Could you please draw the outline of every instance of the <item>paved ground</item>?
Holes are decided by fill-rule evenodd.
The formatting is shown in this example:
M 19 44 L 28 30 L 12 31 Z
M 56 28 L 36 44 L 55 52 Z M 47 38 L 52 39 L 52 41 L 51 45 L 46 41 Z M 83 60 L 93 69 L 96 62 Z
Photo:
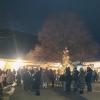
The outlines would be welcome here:
M 95 90 L 91 93 L 87 93 L 86 91 L 83 95 L 79 95 L 81 94 L 75 93 L 66 94 L 60 89 L 55 88 L 57 89 L 42 89 L 41 91 L 41 95 L 39 96 L 35 96 L 34 93 L 24 92 L 22 88 L 18 87 L 16 89 L 15 94 L 14 92 L 13 96 L 11 96 L 10 100 L 100 100 L 100 85 L 99 84 L 95 84 L 94 89 Z
M 39 96 L 35 96 L 33 92 L 33 94 L 31 93 L 23 92 L 23 90 L 19 88 L 18 87 L 15 93 L 10 99 L 11 100 L 88 100 L 83 97 L 79 95 L 73 95 L 75 94 L 67 95 L 66 96 L 60 91 L 58 90 L 60 89 L 45 89 L 41 90 L 41 95 Z

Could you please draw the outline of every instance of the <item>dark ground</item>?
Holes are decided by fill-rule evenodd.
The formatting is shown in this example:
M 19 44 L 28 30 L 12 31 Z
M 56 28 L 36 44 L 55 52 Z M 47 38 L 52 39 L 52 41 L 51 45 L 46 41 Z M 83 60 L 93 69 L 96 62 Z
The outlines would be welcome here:
M 53 89 L 52 88 L 48 89 L 41 89 L 41 95 L 40 96 L 36 96 L 34 93 L 22 91 L 24 90 L 20 87 L 17 87 L 15 92 L 10 98 L 10 100 L 100 100 L 100 90 L 99 92 L 98 87 L 100 88 L 100 85 L 99 84 L 95 86 L 98 86 L 96 87 L 97 89 L 92 92 L 93 93 L 88 93 L 85 91 L 86 92 L 82 95 L 81 95 L 78 93 L 73 93 L 67 94 L 62 91 L 62 90 L 57 88 Z

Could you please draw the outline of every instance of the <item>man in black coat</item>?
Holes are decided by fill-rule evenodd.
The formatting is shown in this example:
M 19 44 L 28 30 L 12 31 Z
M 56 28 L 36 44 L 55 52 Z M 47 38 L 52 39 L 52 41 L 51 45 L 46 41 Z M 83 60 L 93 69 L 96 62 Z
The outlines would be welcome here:
M 70 67 L 67 67 L 66 69 L 65 76 L 66 88 L 66 92 L 70 92 L 71 90 L 71 74 Z
M 25 91 L 30 91 L 31 89 L 31 77 L 29 71 L 25 69 L 23 76 L 23 80 L 24 88 Z
M 41 79 L 41 68 L 39 71 L 38 69 L 34 77 L 35 79 L 34 83 L 35 87 L 34 85 L 36 91 L 36 95 L 40 95 L 40 91 Z
M 93 72 L 91 68 L 89 67 L 87 67 L 86 78 L 87 90 L 88 92 L 92 92 L 92 77 L 93 79 L 92 74 Z

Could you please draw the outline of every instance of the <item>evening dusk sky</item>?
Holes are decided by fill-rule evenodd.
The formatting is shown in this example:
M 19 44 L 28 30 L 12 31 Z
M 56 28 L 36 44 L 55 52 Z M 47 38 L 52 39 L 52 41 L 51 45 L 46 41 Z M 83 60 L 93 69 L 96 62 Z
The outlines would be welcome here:
M 25 35 L 27 32 L 27 35 L 37 34 L 40 30 L 42 27 L 48 16 L 49 15 L 53 13 L 69 12 L 73 12 L 78 14 L 82 20 L 83 21 L 90 32 L 94 37 L 97 42 L 100 43 L 100 8 L 100 1 L 98 0 L 0 0 L 0 29 L 9 29 L 21 32 L 25 32 Z
M 36 33 L 41 27 L 46 19 L 48 15 L 48 14 L 56 12 L 67 12 L 72 11 L 70 12 L 78 13 L 89 28 L 90 32 L 97 35 L 95 36 L 99 36 L 100 30 L 100 5 L 99 7 L 100 1 L 98 0 L 0 0 L 0 27 L 14 29 L 16 30 L 25 32 L 30 33 Z

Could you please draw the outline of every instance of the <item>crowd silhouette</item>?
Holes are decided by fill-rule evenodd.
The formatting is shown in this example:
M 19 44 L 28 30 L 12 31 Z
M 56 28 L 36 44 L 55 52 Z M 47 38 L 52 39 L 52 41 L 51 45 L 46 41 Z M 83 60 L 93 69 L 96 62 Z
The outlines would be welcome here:
M 92 83 L 98 81 L 99 77 L 98 73 L 96 72 L 98 71 L 93 70 L 89 67 L 88 66 L 86 70 L 85 70 L 82 68 L 81 67 L 78 71 L 77 67 L 74 67 L 73 70 L 70 70 L 70 67 L 66 67 L 64 73 L 62 74 L 58 73 L 54 70 L 50 69 L 34 68 L 29 69 L 27 68 L 19 69 L 18 71 L 12 70 L 14 71 L 8 70 L 4 71 L 0 70 L 0 97 L 4 96 L 3 95 L 3 89 L 4 87 L 14 83 L 15 82 L 16 82 L 18 86 L 22 86 L 19 88 L 22 88 L 23 86 L 24 91 L 29 92 L 34 92 L 36 96 L 37 94 L 39 97 L 40 93 L 40 89 L 45 88 L 52 88 L 56 87 L 63 88 L 63 89 L 66 94 L 72 92 L 77 92 L 81 94 L 85 93 L 84 92 L 84 90 L 87 86 L 87 91 L 90 92 L 92 92 L 93 88 L 92 87 Z

